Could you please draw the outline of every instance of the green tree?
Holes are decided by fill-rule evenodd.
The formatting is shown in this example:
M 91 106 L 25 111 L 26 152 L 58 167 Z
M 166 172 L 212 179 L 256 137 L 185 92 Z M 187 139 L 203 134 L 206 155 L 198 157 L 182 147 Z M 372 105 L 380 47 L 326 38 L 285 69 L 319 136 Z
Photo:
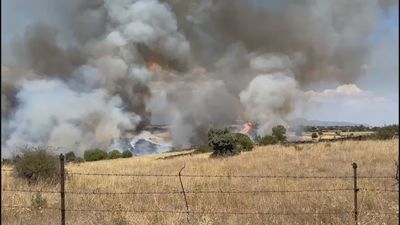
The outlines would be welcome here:
M 114 150 L 108 153 L 108 157 L 109 159 L 113 159 L 122 158 L 123 154 L 122 156 L 122 153 L 117 150 Z
M 398 125 L 388 125 L 390 126 L 385 126 L 377 129 L 376 133 L 376 137 L 381 140 L 384 140 L 393 138 L 394 136 L 399 134 L 399 129 Z
M 261 139 L 259 142 L 260 145 L 273 145 L 278 143 L 278 141 L 275 137 L 270 135 L 267 135 L 262 138 Z
M 232 155 L 240 153 L 239 149 L 236 148 L 236 145 L 234 137 L 232 133 L 227 129 L 226 128 L 222 129 L 215 128 L 211 128 L 208 133 L 208 145 L 214 150 L 213 155 L 214 156 L 223 156 Z
M 66 162 L 72 162 L 76 161 L 76 156 L 74 152 L 68 152 L 68 154 L 67 152 L 65 156 Z
M 124 151 L 122 154 L 122 158 L 129 158 L 133 156 L 132 152 L 128 150 Z
M 236 147 L 242 151 L 250 151 L 254 148 L 254 144 L 252 140 L 251 140 L 249 136 L 241 133 L 235 133 L 234 136 L 236 143 Z
M 286 140 L 286 128 L 284 126 L 280 125 L 273 127 L 272 130 L 272 136 L 279 142 L 285 142 Z
M 108 158 L 108 155 L 106 151 L 98 149 L 94 149 L 92 150 L 88 150 L 84 152 L 84 157 L 85 161 L 94 161 L 103 160 Z

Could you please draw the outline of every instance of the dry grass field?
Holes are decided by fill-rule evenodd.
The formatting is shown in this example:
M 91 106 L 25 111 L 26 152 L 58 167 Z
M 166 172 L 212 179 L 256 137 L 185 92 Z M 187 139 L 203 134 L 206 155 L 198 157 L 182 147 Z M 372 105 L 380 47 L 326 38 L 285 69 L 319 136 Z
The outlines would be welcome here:
M 89 176 L 70 173 L 166 174 L 178 174 L 183 165 L 187 165 L 181 174 L 228 175 L 272 175 L 295 176 L 353 176 L 352 162 L 358 162 L 358 176 L 394 176 L 396 170 L 394 162 L 397 158 L 399 143 L 398 139 L 389 141 L 347 141 L 341 142 L 308 144 L 286 147 L 277 145 L 257 148 L 251 152 L 244 152 L 237 156 L 221 159 L 210 159 L 208 154 L 189 155 L 166 159 L 161 158 L 174 153 L 141 157 L 76 164 L 68 164 L 66 168 L 70 174 L 66 182 L 66 192 L 155 192 L 182 191 L 178 177 Z M 260 212 L 277 213 L 281 215 L 257 214 L 202 214 L 198 213 L 190 214 L 190 224 L 202 225 L 233 224 L 245 225 L 256 224 L 354 224 L 353 213 L 353 190 L 323 192 L 313 191 L 309 192 L 231 193 L 187 193 L 187 199 L 190 210 L 194 212 Z M 135 224 L 139 225 L 158 224 L 187 224 L 185 213 L 125 212 L 126 211 L 177 211 L 184 212 L 186 208 L 182 193 L 136 195 L 122 194 L 118 195 L 74 194 L 66 193 L 66 220 L 68 225 L 96 225 L 103 224 L 112 225 Z M 353 179 L 308 179 L 205 177 L 182 177 L 186 192 L 210 191 L 302 190 L 353 189 Z M 398 224 L 398 215 L 376 215 L 369 211 L 375 211 L 398 214 L 398 192 L 381 192 L 360 190 L 359 195 L 359 224 Z M 55 225 L 60 224 L 60 210 L 44 209 L 2 208 L 2 224 L 24 224 Z M 24 180 L 14 178 L 11 172 L 2 172 L 2 189 L 59 190 L 59 186 L 53 186 L 42 184 L 29 186 Z M 8 192 L 2 191 L 1 205 L 19 205 L 30 206 L 33 193 Z M 359 188 L 399 190 L 395 179 L 358 179 Z M 59 208 L 59 193 L 43 193 L 49 208 Z M 99 211 L 80 211 L 81 209 L 90 210 L 107 209 L 121 212 Z M 345 212 L 334 214 L 321 214 L 325 212 Z M 286 215 L 294 212 L 307 214 Z

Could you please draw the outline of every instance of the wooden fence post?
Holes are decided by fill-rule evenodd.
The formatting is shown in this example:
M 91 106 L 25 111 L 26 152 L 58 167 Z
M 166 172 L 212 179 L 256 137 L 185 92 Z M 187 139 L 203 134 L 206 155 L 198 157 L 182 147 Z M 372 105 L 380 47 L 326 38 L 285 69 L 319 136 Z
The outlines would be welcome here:
M 179 178 L 182 190 L 184 197 L 186 207 L 187 219 L 187 223 L 190 224 L 189 217 L 189 208 L 187 199 L 185 191 L 182 180 L 181 175 L 181 173 L 185 167 L 185 165 L 184 165 L 179 172 Z
M 59 157 L 60 161 L 60 187 L 61 205 L 60 209 L 61 211 L 61 225 L 65 225 L 65 178 L 64 161 L 64 155 L 62 154 L 61 153 Z
M 356 225 L 358 224 L 358 204 L 357 196 L 359 189 L 357 186 L 357 165 L 354 161 L 352 164 L 354 176 L 354 216 Z

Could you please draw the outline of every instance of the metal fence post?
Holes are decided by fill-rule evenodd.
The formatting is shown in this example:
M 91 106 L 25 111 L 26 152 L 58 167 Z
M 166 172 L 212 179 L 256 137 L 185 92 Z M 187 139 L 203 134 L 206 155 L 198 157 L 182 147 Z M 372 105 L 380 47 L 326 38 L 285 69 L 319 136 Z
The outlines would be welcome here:
M 64 161 L 64 155 L 62 154 L 61 153 L 59 157 L 60 161 L 60 187 L 61 205 L 60 209 L 61 211 L 61 225 L 65 225 L 65 178 Z
M 181 173 L 185 167 L 185 165 L 184 165 L 179 172 L 179 178 L 182 190 L 182 194 L 183 192 L 186 207 L 187 219 L 187 223 L 190 224 L 189 217 L 189 208 L 187 199 L 185 191 L 182 180 L 181 175 Z
M 358 224 L 358 204 L 357 196 L 359 189 L 357 186 L 357 165 L 354 161 L 352 164 L 354 175 L 354 216 L 356 225 Z

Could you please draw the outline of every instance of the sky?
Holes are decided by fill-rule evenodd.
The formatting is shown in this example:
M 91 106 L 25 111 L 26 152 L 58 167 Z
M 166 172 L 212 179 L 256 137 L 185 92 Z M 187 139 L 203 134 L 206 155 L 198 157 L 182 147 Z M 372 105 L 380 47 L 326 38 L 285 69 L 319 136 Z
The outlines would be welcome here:
M 390 9 L 387 14 L 382 14 L 374 32 L 369 38 L 372 48 L 370 56 L 364 66 L 365 72 L 355 84 L 359 90 L 348 88 L 350 91 L 343 93 L 337 90 L 338 87 L 332 87 L 329 96 L 319 93 L 319 96 L 314 98 L 315 102 L 321 101 L 312 108 L 306 118 L 311 119 L 334 121 L 344 121 L 361 123 L 373 126 L 378 126 L 388 124 L 398 123 L 399 119 L 399 50 L 398 46 L 399 38 L 399 10 L 397 6 Z M 340 90 L 345 90 L 345 87 Z M 322 102 L 322 95 L 324 97 Z
M 310 100 L 312 106 L 301 116 L 308 119 L 332 121 L 343 121 L 367 124 L 372 126 L 379 125 L 398 123 L 399 119 L 399 64 L 399 52 L 398 48 L 399 34 L 399 11 L 397 5 L 390 9 L 388 13 L 382 13 L 374 33 L 369 38 L 369 42 L 371 46 L 371 54 L 363 66 L 365 73 L 361 76 L 359 80 L 352 84 L 341 84 L 326 86 L 322 89 L 316 85 L 314 90 L 310 90 L 309 94 L 312 96 Z M 7 51 L 7 43 L 13 39 L 17 34 L 21 34 L 26 26 L 31 23 L 32 19 L 47 21 L 57 24 L 57 14 L 69 9 L 54 9 L 32 8 L 23 7 L 25 1 L 12 1 L 12 4 L 3 4 L 2 0 L 2 35 L 1 39 L 2 45 L 2 56 L 3 51 Z M 268 5 L 268 7 L 274 7 L 278 9 L 284 5 L 286 1 L 279 1 L 279 4 Z M 252 0 L 256 5 L 259 4 L 259 0 Z M 15 12 L 22 16 L 15 17 Z M 2 63 L 7 59 L 2 57 Z M 47 19 L 52 17 L 52 21 Z M 14 21 L 10 24 L 11 19 Z

